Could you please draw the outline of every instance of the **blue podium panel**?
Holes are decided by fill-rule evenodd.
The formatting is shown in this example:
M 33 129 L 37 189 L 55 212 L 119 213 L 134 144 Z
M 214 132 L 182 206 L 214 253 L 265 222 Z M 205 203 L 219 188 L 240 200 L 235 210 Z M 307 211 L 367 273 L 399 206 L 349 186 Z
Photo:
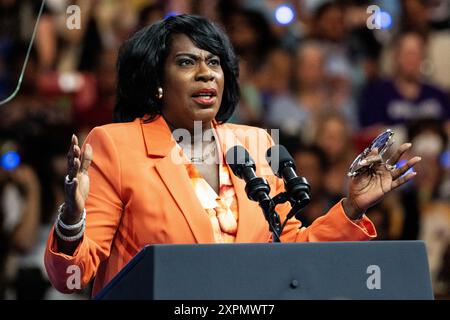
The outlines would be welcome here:
M 97 295 L 96 299 L 217 300 L 338 299 L 433 299 L 429 270 L 425 246 L 422 241 L 374 241 L 370 242 L 333 242 L 299 243 L 188 245 L 154 245 L 146 247 Z

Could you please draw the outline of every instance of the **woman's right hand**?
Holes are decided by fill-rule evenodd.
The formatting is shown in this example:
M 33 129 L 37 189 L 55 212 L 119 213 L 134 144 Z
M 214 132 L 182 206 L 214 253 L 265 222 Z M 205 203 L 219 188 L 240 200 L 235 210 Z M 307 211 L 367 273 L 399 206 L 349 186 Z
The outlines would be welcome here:
M 86 144 L 83 154 L 78 144 L 78 138 L 74 135 L 72 135 L 71 144 L 67 156 L 67 166 L 68 164 L 67 178 L 65 182 L 65 208 L 61 218 L 67 224 L 75 224 L 81 220 L 82 214 L 85 207 L 85 203 L 89 192 L 89 181 L 88 170 L 93 158 L 93 153 L 90 145 Z

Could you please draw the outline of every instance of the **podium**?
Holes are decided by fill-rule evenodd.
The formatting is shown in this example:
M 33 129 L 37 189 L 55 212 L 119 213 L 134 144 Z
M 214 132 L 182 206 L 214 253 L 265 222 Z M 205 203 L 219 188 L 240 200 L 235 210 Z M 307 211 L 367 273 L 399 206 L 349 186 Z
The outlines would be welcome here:
M 116 276 L 94 299 L 144 299 L 167 300 L 258 300 L 317 299 L 434 299 L 433 295 L 425 246 L 422 241 L 374 241 L 370 242 L 335 242 L 244 244 L 156 245 L 147 246 L 130 261 Z

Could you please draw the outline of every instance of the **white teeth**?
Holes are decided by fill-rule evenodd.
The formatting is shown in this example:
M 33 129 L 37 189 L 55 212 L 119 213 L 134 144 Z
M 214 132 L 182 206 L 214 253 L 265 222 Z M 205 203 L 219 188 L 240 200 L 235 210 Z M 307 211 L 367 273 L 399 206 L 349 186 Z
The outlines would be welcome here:
M 202 97 L 209 97 L 210 98 L 214 96 L 211 94 L 200 94 L 197 96 Z

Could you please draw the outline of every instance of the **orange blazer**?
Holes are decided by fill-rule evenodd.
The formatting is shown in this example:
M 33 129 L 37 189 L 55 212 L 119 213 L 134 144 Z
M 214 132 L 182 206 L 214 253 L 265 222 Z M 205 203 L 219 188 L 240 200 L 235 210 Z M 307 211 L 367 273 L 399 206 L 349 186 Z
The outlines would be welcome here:
M 195 194 L 183 163 L 178 162 L 179 150 L 164 119 L 160 117 L 151 123 L 145 123 L 141 118 L 129 123 L 111 124 L 94 128 L 85 140 L 93 147 L 93 161 L 88 171 L 91 184 L 86 206 L 87 215 L 86 230 L 81 242 L 72 257 L 58 252 L 54 231 L 50 231 L 45 256 L 45 265 L 51 283 L 61 292 L 67 293 L 77 290 L 68 288 L 67 281 L 72 274 L 72 265 L 79 266 L 82 288 L 95 276 L 93 295 L 99 292 L 146 244 L 160 244 L 214 243 L 210 221 Z M 348 219 L 339 201 L 326 215 L 319 218 L 308 228 L 302 228 L 299 221 L 291 219 L 285 228 L 281 238 L 282 242 L 307 241 L 343 241 L 368 240 L 376 236 L 375 228 L 367 217 L 355 222 Z M 220 147 L 224 153 L 233 145 L 244 145 L 256 163 L 258 175 L 266 178 L 271 186 L 271 197 L 285 189 L 283 181 L 274 176 L 265 158 L 265 152 L 274 143 L 266 131 L 258 128 L 231 124 L 215 125 Z M 231 174 L 238 201 L 238 227 L 236 242 L 267 242 L 270 238 L 268 225 L 257 203 L 249 200 L 245 192 L 245 182 Z M 282 223 L 290 208 L 289 203 L 277 207 Z

